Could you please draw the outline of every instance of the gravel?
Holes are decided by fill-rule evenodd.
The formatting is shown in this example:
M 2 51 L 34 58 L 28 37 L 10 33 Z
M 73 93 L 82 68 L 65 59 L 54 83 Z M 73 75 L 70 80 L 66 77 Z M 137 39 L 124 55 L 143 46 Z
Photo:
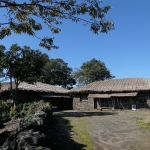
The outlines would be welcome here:
M 101 111 L 86 112 L 72 111 L 64 111 L 61 115 L 68 119 L 68 120 L 77 118 L 82 117 L 89 125 L 90 123 L 90 127 L 86 128 L 93 140 L 94 146 L 94 150 L 149 150 L 150 148 L 150 130 L 148 129 L 141 128 L 139 125 L 139 120 L 143 119 L 148 120 L 150 120 L 150 110 L 144 109 L 146 110 L 135 110 L 137 111 L 127 110 L 113 111 L 109 110 Z

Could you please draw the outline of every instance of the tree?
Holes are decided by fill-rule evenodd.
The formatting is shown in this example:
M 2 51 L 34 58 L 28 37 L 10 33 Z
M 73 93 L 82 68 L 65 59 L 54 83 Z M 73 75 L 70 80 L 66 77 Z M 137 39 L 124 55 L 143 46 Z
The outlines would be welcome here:
M 39 45 L 44 47 L 50 50 L 52 48 L 59 48 L 53 44 L 53 37 L 48 37 L 40 38 L 36 36 L 36 32 L 41 30 L 44 26 L 44 24 L 49 28 L 52 33 L 59 33 L 61 30 L 58 26 L 63 23 L 60 21 L 63 21 L 67 19 L 72 21 L 75 22 L 83 21 L 83 25 L 89 24 L 91 29 L 94 33 L 98 33 L 98 31 L 102 32 L 107 33 L 109 30 L 114 29 L 114 24 L 112 21 L 108 20 L 105 19 L 105 15 L 108 11 L 112 9 L 112 7 L 110 6 L 100 7 L 101 0 L 84 0 L 83 2 L 75 0 L 60 0 L 62 1 L 56 0 L 26 0 L 22 1 L 8 0 L 1 0 L 0 3 L 0 8 L 4 10 L 4 14 L 1 13 L 1 19 L 0 26 L 0 39 L 2 39 L 6 36 L 7 36 L 11 35 L 13 31 L 15 34 L 19 34 L 23 33 L 36 37 L 41 40 Z M 89 18 L 88 20 L 84 19 L 84 16 L 88 16 Z
M 3 60 L 4 53 L 6 49 L 5 46 L 1 45 L 0 46 L 0 62 L 4 61 Z M 3 63 L 0 63 L 0 78 L 3 77 L 3 70 L 4 66 Z
M 18 87 L 20 83 L 24 81 L 28 83 L 32 83 L 36 82 L 41 75 L 42 71 L 42 70 L 48 59 L 48 57 L 46 54 L 42 54 L 39 50 L 32 50 L 30 47 L 26 46 L 25 46 L 22 48 L 16 44 L 14 44 L 10 47 L 9 51 L 6 51 L 3 57 L 3 61 L 2 63 L 4 67 L 5 71 L 5 76 L 9 78 L 11 83 L 11 95 L 13 96 L 12 89 L 12 80 L 14 80 L 15 84 L 15 96 L 16 97 L 12 97 L 16 105 L 18 102 Z
M 42 82 L 53 85 L 57 85 L 61 86 L 65 88 L 72 88 L 73 85 L 76 84 L 75 80 L 73 79 L 71 75 L 73 70 L 71 69 L 73 68 L 68 67 L 68 64 L 66 63 L 61 59 L 50 59 L 46 64 L 43 71 L 42 77 L 40 79 Z
M 110 72 L 106 67 L 104 63 L 99 60 L 93 59 L 90 61 L 84 62 L 81 67 L 74 72 L 74 77 L 77 81 L 79 85 L 83 85 L 96 81 L 102 81 L 108 79 L 114 78 L 114 76 L 112 76 Z
M 1 78 L 0 83 L 0 89 L 1 87 L 1 83 L 3 80 L 4 74 L 3 69 L 4 71 L 4 66 L 2 62 L 3 62 L 4 52 L 6 50 L 5 46 L 1 45 L 0 46 L 0 80 Z

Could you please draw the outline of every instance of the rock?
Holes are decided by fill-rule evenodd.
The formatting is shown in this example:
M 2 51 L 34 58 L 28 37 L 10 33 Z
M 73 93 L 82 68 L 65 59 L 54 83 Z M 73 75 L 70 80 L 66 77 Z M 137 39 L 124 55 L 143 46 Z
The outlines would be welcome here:
M 37 124 L 38 125 L 43 125 L 46 117 L 48 115 L 43 111 L 37 111 L 39 112 L 35 113 L 34 118 L 33 117 L 32 122 Z
M 42 125 L 41 127 L 43 120 L 39 119 L 40 120 L 37 119 L 35 120 L 33 120 L 29 122 L 24 120 L 20 120 L 19 127 L 18 125 L 17 131 L 20 132 L 24 130 L 31 130 L 32 129 L 37 130 L 41 130 Z
M 17 129 L 17 131 L 21 132 L 22 131 L 25 129 L 28 130 L 35 128 L 33 127 L 36 125 L 31 122 L 26 121 L 24 120 L 20 120 L 19 125 Z
M 43 111 L 39 111 L 35 113 L 35 117 L 47 118 L 46 117 L 46 113 Z
M 45 120 L 47 116 L 45 112 L 41 111 L 37 111 L 39 112 L 35 113 L 35 116 L 32 121 L 29 122 L 24 120 L 20 120 L 20 122 L 18 128 L 14 131 L 12 133 L 7 139 L 4 143 L 0 150 L 35 150 L 50 150 L 50 148 L 47 148 L 44 146 L 48 145 L 48 139 L 42 131 L 44 130 L 44 120 Z M 44 132 L 46 132 L 45 130 Z M 42 147 L 43 146 L 45 147 Z
M 37 117 L 35 118 L 33 118 L 32 121 L 34 123 L 38 125 L 39 125 L 39 126 L 44 124 L 44 122 L 43 118 Z

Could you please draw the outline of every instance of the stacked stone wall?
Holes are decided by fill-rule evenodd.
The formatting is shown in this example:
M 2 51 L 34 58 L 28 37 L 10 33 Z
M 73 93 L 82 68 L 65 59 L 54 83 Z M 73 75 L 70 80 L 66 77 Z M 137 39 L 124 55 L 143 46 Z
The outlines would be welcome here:
M 80 101 L 80 97 L 78 96 L 77 96 L 73 98 L 73 109 L 76 110 L 93 110 L 94 108 L 94 102 L 93 98 L 89 98 L 88 100 L 84 100 Z

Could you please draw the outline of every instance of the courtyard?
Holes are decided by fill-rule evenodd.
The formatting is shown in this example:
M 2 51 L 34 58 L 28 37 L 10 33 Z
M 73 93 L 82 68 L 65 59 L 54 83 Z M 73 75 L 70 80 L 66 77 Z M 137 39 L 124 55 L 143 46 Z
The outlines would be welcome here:
M 150 110 L 144 109 L 134 111 L 130 110 L 120 110 L 114 111 L 110 110 L 98 111 L 81 111 L 83 112 L 75 111 L 68 111 L 58 112 L 54 113 L 54 117 L 61 120 L 63 124 L 67 127 L 66 129 L 69 133 L 70 139 L 74 141 L 75 142 L 73 148 L 73 149 L 78 145 L 78 149 L 87 150 L 149 150 L 150 148 L 150 114 Z

